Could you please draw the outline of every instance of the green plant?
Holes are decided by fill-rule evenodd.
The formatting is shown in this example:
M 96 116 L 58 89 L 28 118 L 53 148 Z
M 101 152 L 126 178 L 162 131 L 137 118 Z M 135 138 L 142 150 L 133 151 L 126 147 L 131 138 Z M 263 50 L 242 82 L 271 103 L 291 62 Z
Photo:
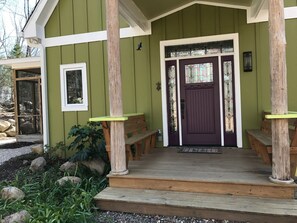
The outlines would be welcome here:
M 108 183 L 106 177 L 99 177 L 87 175 L 83 172 L 78 172 L 77 174 L 82 180 L 81 184 L 74 185 L 70 183 L 60 186 L 55 182 L 65 175 L 59 171 L 59 162 L 54 162 L 52 166 L 47 169 L 44 173 L 33 173 L 27 169 L 18 172 L 15 180 L 11 182 L 0 181 L 0 188 L 7 186 L 15 186 L 23 190 L 26 195 L 24 200 L 20 201 L 14 201 L 0 200 L 0 219 L 21 210 L 26 210 L 31 214 L 32 218 L 29 222 L 32 223 L 88 223 L 94 222 L 93 212 L 96 210 L 93 197 L 107 186 Z
M 64 142 L 61 141 L 57 143 L 56 144 L 55 146 L 51 146 L 45 145 L 45 151 L 46 151 L 45 155 L 50 159 L 55 159 L 59 157 L 61 157 L 65 159 L 67 158 L 67 147 L 64 143 Z
M 109 162 L 107 154 L 105 147 L 105 143 L 103 135 L 103 131 L 100 123 L 96 122 L 89 122 L 85 126 L 77 125 L 73 126 L 68 134 L 68 138 L 75 138 L 72 142 L 68 147 L 69 150 L 77 151 L 71 158 L 72 161 L 81 161 L 88 160 L 96 158 L 102 158 L 106 163 L 110 163 Z

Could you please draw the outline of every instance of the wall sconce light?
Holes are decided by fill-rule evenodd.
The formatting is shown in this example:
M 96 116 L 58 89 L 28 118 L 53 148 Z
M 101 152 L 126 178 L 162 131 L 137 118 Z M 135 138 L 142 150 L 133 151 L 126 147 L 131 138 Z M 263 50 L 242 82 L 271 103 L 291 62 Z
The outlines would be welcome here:
M 252 52 L 250 51 L 248 52 L 243 52 L 243 64 L 244 72 L 251 72 L 252 70 Z

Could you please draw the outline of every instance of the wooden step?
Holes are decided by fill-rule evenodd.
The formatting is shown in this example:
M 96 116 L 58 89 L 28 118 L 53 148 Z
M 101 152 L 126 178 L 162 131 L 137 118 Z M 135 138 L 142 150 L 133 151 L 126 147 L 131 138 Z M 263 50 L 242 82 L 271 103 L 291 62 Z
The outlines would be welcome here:
M 95 197 L 96 204 L 99 209 L 104 210 L 125 212 L 157 215 L 174 216 L 183 216 L 205 218 L 209 218 L 221 220 L 225 219 L 228 220 L 238 221 L 259 222 L 263 223 L 268 222 L 297 223 L 297 201 L 292 199 L 284 200 L 268 198 L 260 198 L 240 196 L 222 195 L 207 194 L 184 192 L 167 191 L 147 190 L 137 189 L 115 188 L 108 187 Z
M 250 183 L 244 182 L 237 182 L 217 181 L 193 180 L 189 179 L 175 178 L 157 177 L 151 178 L 147 176 L 144 177 L 132 175 L 120 176 L 109 176 L 109 183 L 110 187 L 119 188 L 143 189 L 150 190 L 158 190 L 175 191 L 186 192 L 205 193 L 226 195 L 247 196 L 267 198 L 290 199 L 295 199 L 296 195 L 296 184 L 288 185 L 280 185 L 274 184 L 268 181 L 260 184 L 251 182 Z

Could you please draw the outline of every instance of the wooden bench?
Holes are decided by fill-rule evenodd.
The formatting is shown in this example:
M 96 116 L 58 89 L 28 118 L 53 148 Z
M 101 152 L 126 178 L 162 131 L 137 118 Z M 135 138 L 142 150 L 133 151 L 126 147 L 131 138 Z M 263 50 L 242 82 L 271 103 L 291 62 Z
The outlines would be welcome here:
M 263 114 L 263 118 L 261 126 L 261 128 L 259 129 L 248 130 L 246 131 L 251 148 L 263 159 L 264 163 L 269 164 L 267 165 L 272 165 L 272 149 L 271 126 L 271 121 L 270 119 L 266 119 L 265 116 L 269 113 L 265 112 Z M 292 118 L 288 119 L 289 126 L 290 154 L 290 163 L 291 177 L 294 178 L 295 176 L 296 169 L 297 163 L 297 119 L 295 118 Z
M 127 160 L 138 160 L 142 154 L 148 154 L 151 149 L 155 147 L 156 141 L 156 136 L 157 130 L 149 130 L 146 122 L 144 114 L 129 114 L 124 116 L 124 124 L 125 140 L 126 154 Z M 111 149 L 110 142 L 111 144 L 110 135 L 110 122 L 113 120 L 109 117 L 102 117 L 98 118 L 93 118 L 89 121 L 100 121 L 102 124 L 103 131 L 106 144 L 106 151 L 108 152 L 109 160 L 111 157 Z M 132 146 L 134 146 L 135 150 L 133 153 Z

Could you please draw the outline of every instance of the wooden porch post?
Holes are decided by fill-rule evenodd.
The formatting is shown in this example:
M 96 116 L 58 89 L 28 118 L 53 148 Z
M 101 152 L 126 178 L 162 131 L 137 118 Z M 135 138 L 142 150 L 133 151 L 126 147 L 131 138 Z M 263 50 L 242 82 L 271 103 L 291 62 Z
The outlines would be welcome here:
M 121 71 L 120 60 L 120 46 L 119 23 L 119 11 L 118 0 L 106 0 L 107 24 L 107 38 L 108 60 L 109 99 L 110 101 L 110 117 L 119 117 L 123 116 L 122 93 Z M 120 121 L 112 121 L 111 124 L 111 174 L 116 175 L 124 175 L 128 173 L 126 166 L 125 142 L 124 135 L 124 122 Z
M 284 8 L 284 4 L 283 0 L 269 0 L 269 30 L 270 52 L 270 65 L 271 87 L 271 107 L 272 114 L 288 114 L 287 91 L 287 86 L 286 53 L 286 36 L 285 31 Z M 272 122 L 272 175 L 269 180 L 278 183 L 290 183 L 293 181 L 290 177 L 290 151 L 288 127 L 288 119 L 273 119 Z

